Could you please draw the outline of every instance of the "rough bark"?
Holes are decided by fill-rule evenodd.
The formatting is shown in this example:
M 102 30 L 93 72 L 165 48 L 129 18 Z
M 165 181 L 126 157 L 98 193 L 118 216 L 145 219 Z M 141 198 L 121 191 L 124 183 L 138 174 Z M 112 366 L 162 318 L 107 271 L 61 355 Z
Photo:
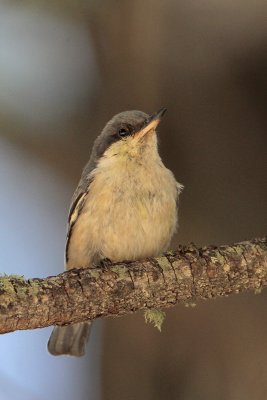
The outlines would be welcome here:
M 199 248 L 193 244 L 186 246 L 181 246 L 175 251 L 171 251 L 155 259 L 150 259 L 140 262 L 125 262 L 89 269 L 74 269 L 54 277 L 49 277 L 45 279 L 27 279 L 17 276 L 4 276 L 0 278 L 0 333 L 4 333 L 17 330 L 38 328 L 56 324 L 60 325 L 104 316 L 121 315 L 147 308 L 162 308 L 172 306 L 178 303 L 194 303 L 198 300 L 218 297 L 249 290 L 259 291 L 267 285 L 267 238 L 262 238 L 236 244 L 232 246 L 210 246 Z

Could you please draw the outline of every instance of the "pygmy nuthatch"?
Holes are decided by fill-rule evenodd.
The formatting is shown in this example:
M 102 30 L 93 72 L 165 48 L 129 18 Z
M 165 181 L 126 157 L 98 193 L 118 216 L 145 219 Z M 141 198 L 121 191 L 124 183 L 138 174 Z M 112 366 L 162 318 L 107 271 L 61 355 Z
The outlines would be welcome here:
M 78 186 L 73 196 L 69 216 L 65 258 L 65 269 L 90 267 L 97 265 L 102 259 L 108 259 L 114 262 L 126 260 L 136 260 L 157 256 L 167 249 L 177 226 L 177 220 L 178 198 L 183 186 L 176 181 L 172 172 L 165 167 L 158 153 L 156 129 L 166 109 L 163 108 L 157 113 L 150 116 L 140 111 L 128 111 L 117 114 L 109 121 L 102 132 L 95 141 L 89 161 L 84 169 Z M 83 355 L 90 328 L 90 321 L 55 327 L 51 335 L 48 345 L 49 352 L 54 355 L 67 354 L 77 356 Z

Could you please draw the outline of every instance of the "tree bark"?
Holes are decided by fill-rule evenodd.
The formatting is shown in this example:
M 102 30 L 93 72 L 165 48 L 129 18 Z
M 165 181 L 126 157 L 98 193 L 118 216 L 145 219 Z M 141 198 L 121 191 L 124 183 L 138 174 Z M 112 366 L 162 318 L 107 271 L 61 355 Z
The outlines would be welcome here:
M 38 328 L 56 324 L 61 325 L 106 316 L 117 316 L 148 308 L 163 308 L 172 306 L 178 303 L 190 304 L 202 299 L 208 299 L 251 290 L 258 292 L 267 285 L 267 237 L 244 242 L 229 246 L 210 246 L 199 248 L 193 244 L 186 246 L 181 246 L 175 251 L 168 252 L 160 257 L 134 262 L 125 262 L 92 268 L 71 270 L 54 277 L 27 279 L 13 275 L 0 277 L 0 334 L 17 330 Z

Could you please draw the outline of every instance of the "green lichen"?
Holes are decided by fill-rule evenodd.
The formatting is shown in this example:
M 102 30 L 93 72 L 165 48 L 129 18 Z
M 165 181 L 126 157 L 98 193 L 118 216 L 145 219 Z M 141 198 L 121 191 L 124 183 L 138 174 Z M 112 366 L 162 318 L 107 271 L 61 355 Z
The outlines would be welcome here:
M 8 277 L 11 281 L 12 279 L 18 281 L 22 283 L 23 282 L 25 282 L 25 279 L 23 275 L 19 275 L 13 274 L 8 276 L 7 274 L 6 277 Z
M 99 270 L 95 269 L 90 269 L 90 276 L 93 278 L 98 279 L 100 274 Z
M 9 276 L 2 276 L 0 279 L 0 290 L 5 292 L 8 293 L 14 293 L 14 288 L 11 281 Z
M 120 265 L 117 265 L 113 266 L 109 269 L 113 272 L 116 273 L 119 279 L 127 279 L 129 278 L 129 274 L 128 269 L 124 266 Z
M 29 280 L 30 288 L 31 293 L 36 296 L 39 292 L 40 291 L 40 287 L 39 282 L 33 280 Z
M 24 298 L 25 296 L 28 292 L 28 287 L 26 284 L 24 276 L 16 275 L 10 275 L 9 278 L 11 282 L 14 286 L 15 284 L 17 296 L 20 298 Z
M 171 268 L 170 263 L 167 258 L 163 256 L 164 257 L 161 257 L 157 258 L 157 261 L 160 266 L 164 272 L 165 269 L 166 270 L 170 270 Z
M 0 279 L 0 290 L 1 290 L 7 294 L 13 294 L 16 290 L 16 294 L 18 298 L 23 298 L 30 292 L 34 293 L 35 295 L 38 291 L 38 285 L 33 283 L 33 281 L 32 280 L 30 286 L 23 276 L 19 275 L 16 275 L 12 274 L 14 275 L 9 275 L 1 276 Z
M 148 323 L 152 323 L 154 326 L 156 328 L 161 332 L 162 325 L 166 315 L 166 313 L 158 309 L 146 309 L 144 312 L 145 322 Z

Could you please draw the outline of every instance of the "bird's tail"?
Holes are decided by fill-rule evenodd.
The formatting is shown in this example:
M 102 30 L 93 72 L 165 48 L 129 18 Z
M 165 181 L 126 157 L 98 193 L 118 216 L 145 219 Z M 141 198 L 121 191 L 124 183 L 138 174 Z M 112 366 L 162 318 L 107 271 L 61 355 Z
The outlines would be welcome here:
M 48 342 L 48 351 L 53 355 L 62 355 L 83 356 L 85 353 L 85 346 L 89 337 L 90 332 L 91 322 L 87 321 L 88 322 L 77 323 L 69 325 L 63 326 L 55 326 L 52 332 Z

